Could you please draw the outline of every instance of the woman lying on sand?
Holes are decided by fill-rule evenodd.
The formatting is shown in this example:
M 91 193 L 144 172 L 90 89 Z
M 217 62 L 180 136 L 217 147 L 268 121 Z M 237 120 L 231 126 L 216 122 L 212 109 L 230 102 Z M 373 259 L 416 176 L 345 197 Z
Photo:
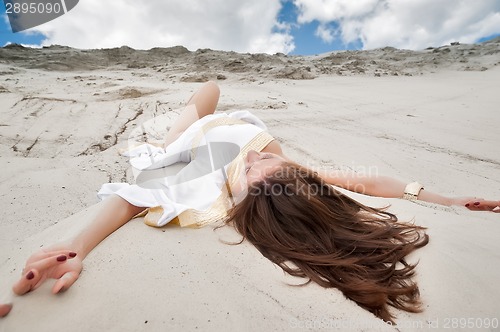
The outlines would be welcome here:
M 13 287 L 15 293 L 21 295 L 36 289 L 48 278 L 57 279 L 52 289 L 54 294 L 67 289 L 79 278 L 84 258 L 105 238 L 137 215 L 146 212 L 145 220 L 148 225 L 161 226 L 172 221 L 184 226 L 201 226 L 219 220 L 232 225 L 266 257 L 291 275 L 306 278 L 324 287 L 337 287 L 347 297 L 385 321 L 393 321 L 388 306 L 411 312 L 420 312 L 419 290 L 413 278 L 415 266 L 404 261 L 407 255 L 428 243 L 428 238 L 422 227 L 398 221 L 395 215 L 383 209 L 366 206 L 335 190 L 332 185 L 367 195 L 425 201 L 445 205 L 461 205 L 471 210 L 500 212 L 500 202 L 473 198 L 449 198 L 425 190 L 416 182 L 408 184 L 386 177 L 369 177 L 322 171 L 315 172 L 292 161 L 284 155 L 278 141 L 268 134 L 263 123 L 249 112 L 236 112 L 229 114 L 214 114 L 219 98 L 219 89 L 215 83 L 209 82 L 193 95 L 183 112 L 167 134 L 163 148 L 145 144 L 128 151 L 133 166 L 146 172 L 181 161 L 190 163 L 175 176 L 153 179 L 134 185 L 105 184 L 99 193 L 105 200 L 101 212 L 89 226 L 72 239 L 40 250 L 28 259 L 21 278 Z M 0 317 L 5 315 L 11 310 L 11 305 L 0 305 Z

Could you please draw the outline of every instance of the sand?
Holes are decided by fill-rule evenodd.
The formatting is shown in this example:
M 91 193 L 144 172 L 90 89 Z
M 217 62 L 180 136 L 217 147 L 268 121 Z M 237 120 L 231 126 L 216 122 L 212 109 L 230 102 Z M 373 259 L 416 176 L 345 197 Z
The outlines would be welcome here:
M 301 288 L 288 285 L 296 282 L 267 260 L 251 244 L 229 245 L 222 242 L 240 239 L 230 227 L 214 231 L 212 226 L 197 230 L 169 226 L 157 229 L 144 225 L 140 219 L 133 220 L 105 240 L 87 257 L 81 277 L 69 291 L 57 296 L 50 294 L 51 281 L 36 291 L 21 297 L 11 294 L 11 284 L 19 277 L 25 261 L 33 251 L 72 235 L 98 212 L 96 192 L 104 182 L 133 181 L 133 175 L 126 159 L 118 155 L 118 149 L 126 146 L 130 132 L 142 123 L 162 114 L 171 120 L 202 81 L 216 80 L 222 89 L 219 111 L 249 109 L 264 120 L 288 156 L 304 164 L 391 176 L 407 182 L 418 180 L 426 189 L 452 196 L 475 196 L 500 200 L 500 179 L 498 89 L 500 81 L 500 40 L 478 45 L 455 45 L 415 52 L 386 48 L 372 51 L 342 52 L 306 57 L 252 54 L 201 50 L 192 53 L 181 47 L 138 51 L 125 47 L 109 50 L 78 50 L 57 46 L 37 50 L 11 46 L 0 49 L 0 212 L 0 302 L 14 302 L 12 312 L 0 321 L 0 331 L 73 331 L 212 330 L 224 331 L 349 329 L 355 331 L 396 331 L 333 289 L 325 289 L 313 284 Z M 472 328 L 499 319 L 500 229 L 499 214 L 392 199 L 377 198 L 348 193 L 362 202 L 376 206 L 387 206 L 403 220 L 415 219 L 416 224 L 428 227 L 431 243 L 410 256 L 410 262 L 419 261 L 417 277 L 425 310 L 421 314 L 411 314 L 394 310 L 400 332 L 452 327 L 462 318 L 474 318 Z

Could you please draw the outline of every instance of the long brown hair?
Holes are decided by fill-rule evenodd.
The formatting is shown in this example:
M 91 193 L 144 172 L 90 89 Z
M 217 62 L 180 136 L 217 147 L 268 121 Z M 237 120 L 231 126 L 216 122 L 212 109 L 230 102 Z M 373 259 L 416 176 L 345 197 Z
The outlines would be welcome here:
M 408 223 L 399 222 L 396 216 L 384 209 L 368 207 L 335 190 L 314 172 L 297 164 L 286 162 L 281 165 L 280 169 L 261 181 L 250 186 L 247 196 L 230 211 L 226 222 L 232 224 L 240 234 L 254 245 L 266 257 L 292 276 L 303 277 L 324 287 L 334 287 L 342 291 L 345 296 L 385 321 L 393 322 L 394 317 L 389 311 L 389 305 L 410 312 L 420 312 L 419 289 L 413 279 L 416 264 L 408 264 L 404 258 L 417 248 L 428 244 L 428 235 L 423 232 L 424 228 Z

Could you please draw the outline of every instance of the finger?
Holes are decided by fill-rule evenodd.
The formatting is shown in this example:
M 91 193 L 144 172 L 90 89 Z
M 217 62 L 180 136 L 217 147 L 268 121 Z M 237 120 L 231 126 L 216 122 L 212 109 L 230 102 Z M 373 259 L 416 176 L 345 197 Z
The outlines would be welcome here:
M 12 304 L 0 304 L 0 318 L 3 317 L 4 317 L 10 312 L 12 308 Z
M 60 277 L 54 285 L 52 289 L 52 293 L 55 294 L 61 292 L 59 291 L 64 291 L 71 287 L 76 280 L 78 279 L 79 275 L 79 274 L 73 271 L 65 273 L 61 278 Z
M 32 263 L 26 266 L 25 269 L 27 271 L 35 269 L 36 270 L 43 271 L 47 269 L 65 262 L 68 258 L 66 255 L 53 255 L 49 257 Z
M 472 201 L 465 204 L 465 207 L 472 211 L 477 211 L 479 210 L 479 206 L 480 202 L 476 201 Z
M 477 210 L 480 206 L 483 201 L 484 203 L 484 199 L 476 199 L 469 201 L 464 205 L 470 209 L 475 210 Z
M 46 278 L 42 277 L 45 270 L 64 263 L 68 258 L 64 255 L 60 255 L 43 259 L 34 263 L 30 265 L 25 268 L 26 273 L 23 276 L 13 287 L 13 292 L 19 295 L 22 295 L 28 292 L 37 288 L 42 284 L 45 279 Z
M 482 210 L 492 210 L 498 206 L 499 206 L 499 202 L 498 201 L 484 200 L 482 201 L 478 201 L 474 202 L 474 206 L 479 209 Z
M 44 251 L 42 248 L 42 251 L 40 251 L 34 254 L 33 257 L 36 257 L 36 260 L 48 258 L 54 256 L 66 255 L 68 258 L 72 258 L 76 256 L 76 252 L 75 252 L 68 250 L 58 250 Z
M 18 282 L 14 284 L 13 288 L 13 292 L 18 295 L 22 295 L 32 290 L 33 286 L 36 284 L 37 280 L 36 276 L 40 274 L 36 271 L 31 270 L 22 277 Z
M 468 201 L 464 204 L 465 206 L 466 207 L 470 209 L 470 210 L 474 210 L 480 203 L 480 202 L 484 199 L 475 197 L 475 198 Z
M 28 260 L 26 265 L 22 272 L 22 274 L 26 274 L 33 265 L 39 261 L 44 259 L 48 259 L 52 257 L 59 257 L 66 256 L 66 259 L 71 259 L 77 256 L 77 253 L 72 251 L 66 250 L 56 250 L 58 251 L 43 252 L 39 252 L 35 254 Z

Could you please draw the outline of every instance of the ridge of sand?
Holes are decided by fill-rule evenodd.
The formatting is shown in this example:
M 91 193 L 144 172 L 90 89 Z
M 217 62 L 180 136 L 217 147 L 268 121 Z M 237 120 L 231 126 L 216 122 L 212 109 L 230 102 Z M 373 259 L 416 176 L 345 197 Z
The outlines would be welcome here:
M 278 53 L 274 55 L 241 53 L 201 49 L 193 52 L 181 46 L 166 48 L 155 48 L 148 50 L 136 50 L 126 46 L 120 48 L 83 50 L 55 45 L 38 49 L 13 44 L 0 48 L 0 63 L 34 69 L 65 71 L 94 70 L 107 68 L 120 69 L 148 69 L 160 73 L 168 74 L 185 82 L 199 82 L 211 79 L 224 79 L 231 75 L 247 80 L 263 78 L 313 79 L 320 76 L 350 75 L 393 76 L 404 75 L 408 76 L 419 75 L 444 69 L 450 69 L 464 71 L 484 71 L 499 64 L 500 37 L 480 44 L 455 44 L 417 51 L 396 49 L 391 47 L 360 51 L 337 51 L 314 56 L 295 56 Z

